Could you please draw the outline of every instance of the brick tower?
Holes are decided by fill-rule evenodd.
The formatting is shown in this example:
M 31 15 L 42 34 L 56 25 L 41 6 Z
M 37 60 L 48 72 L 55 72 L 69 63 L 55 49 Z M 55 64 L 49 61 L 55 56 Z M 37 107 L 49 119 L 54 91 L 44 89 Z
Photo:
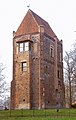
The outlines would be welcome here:
M 36 109 L 53 108 L 59 106 L 59 107 L 63 107 L 64 105 L 64 92 L 63 73 L 63 53 L 62 55 L 63 50 L 62 40 L 60 42 L 59 40 L 47 22 L 40 17 L 31 10 L 28 10 L 28 11 L 18 29 L 16 32 L 13 32 L 13 79 L 11 83 L 11 103 L 10 105 L 11 109 Z

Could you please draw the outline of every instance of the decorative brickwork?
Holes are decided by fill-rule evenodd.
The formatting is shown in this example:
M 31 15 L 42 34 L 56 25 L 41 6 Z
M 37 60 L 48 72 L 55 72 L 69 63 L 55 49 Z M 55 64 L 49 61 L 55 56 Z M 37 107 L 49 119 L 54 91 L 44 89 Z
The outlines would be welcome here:
M 13 79 L 11 83 L 11 104 L 10 102 L 11 109 L 36 109 L 53 108 L 59 106 L 59 107 L 63 107 L 64 105 L 64 92 L 63 73 L 63 61 L 62 46 L 62 41 L 59 41 L 55 34 L 52 30 L 47 22 L 33 12 L 34 11 L 29 10 L 24 18 L 17 31 L 15 32 L 13 32 Z

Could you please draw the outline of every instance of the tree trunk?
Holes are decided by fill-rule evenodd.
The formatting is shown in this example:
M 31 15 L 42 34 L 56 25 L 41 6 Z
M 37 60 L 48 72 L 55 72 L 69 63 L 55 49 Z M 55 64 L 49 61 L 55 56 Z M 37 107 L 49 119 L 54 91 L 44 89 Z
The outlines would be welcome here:
M 69 101 L 70 99 L 69 104 L 70 109 L 72 104 L 72 100 L 71 89 L 71 81 L 69 81 Z

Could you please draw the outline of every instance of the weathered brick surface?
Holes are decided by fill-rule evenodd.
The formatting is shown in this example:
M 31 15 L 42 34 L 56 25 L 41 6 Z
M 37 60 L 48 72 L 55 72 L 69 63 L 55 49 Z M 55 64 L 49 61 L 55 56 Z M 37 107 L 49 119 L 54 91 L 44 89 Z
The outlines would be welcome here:
M 14 36 L 13 41 L 13 79 L 11 83 L 11 109 L 35 109 L 39 109 L 55 107 L 59 105 L 59 106 L 63 107 L 64 103 L 64 89 L 63 78 L 63 74 L 62 51 L 62 42 L 57 39 L 59 38 L 55 37 L 55 38 L 52 36 L 56 36 L 52 30 L 51 29 L 51 28 L 47 29 L 46 31 L 45 27 L 49 27 L 48 23 L 31 11 L 28 11 L 27 15 L 24 18 L 20 26 Z M 24 41 L 29 41 L 31 45 L 31 50 L 26 52 L 19 52 L 19 43 L 22 42 L 26 42 Z M 28 62 L 27 63 L 27 69 L 24 73 L 22 70 L 22 66 L 21 63 L 24 61 Z M 51 50 L 51 45 L 54 48 L 52 49 Z M 53 52 L 51 57 L 51 51 Z M 40 23 L 44 23 L 40 25 L 39 26 Z M 50 29 L 50 31 L 52 32 L 49 32 L 49 29 Z

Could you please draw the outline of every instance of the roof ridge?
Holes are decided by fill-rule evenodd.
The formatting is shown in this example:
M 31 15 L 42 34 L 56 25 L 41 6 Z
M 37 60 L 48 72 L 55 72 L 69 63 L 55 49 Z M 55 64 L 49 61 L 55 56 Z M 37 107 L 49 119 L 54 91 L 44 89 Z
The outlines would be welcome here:
M 30 11 L 34 14 L 33 15 L 35 15 L 41 19 L 42 19 L 42 21 L 46 22 L 48 25 L 49 23 L 37 14 L 30 9 L 28 10 Z M 36 16 L 34 16 L 34 17 L 35 17 Z
M 29 13 L 30 11 L 37 25 L 38 26 L 39 26 L 35 17 L 33 14 L 37 15 L 35 14 L 37 13 L 34 13 L 30 8 L 28 11 Z

